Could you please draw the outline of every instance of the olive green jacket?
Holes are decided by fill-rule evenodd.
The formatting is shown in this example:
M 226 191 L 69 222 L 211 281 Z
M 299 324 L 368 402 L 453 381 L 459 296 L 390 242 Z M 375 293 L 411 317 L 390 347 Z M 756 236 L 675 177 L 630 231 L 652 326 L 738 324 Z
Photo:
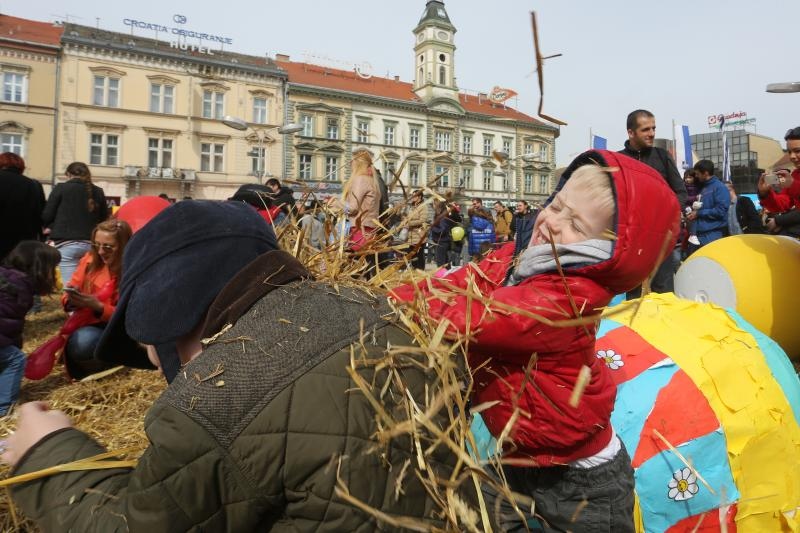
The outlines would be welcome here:
M 12 495 L 23 511 L 46 531 L 146 532 L 177 531 L 245 532 L 249 531 L 336 532 L 393 530 L 333 494 L 338 476 L 352 496 L 390 516 L 407 516 L 441 525 L 435 518 L 436 507 L 412 471 L 403 474 L 403 495 L 396 499 L 396 483 L 405 463 L 417 464 L 409 438 L 394 438 L 386 447 L 375 442 L 376 414 L 347 371 L 353 343 L 356 358 L 363 344 L 371 357 L 382 358 L 387 346 L 411 345 L 409 337 L 385 318 L 389 313 L 385 303 L 359 291 L 307 281 L 297 281 L 261 296 L 230 328 L 183 369 L 146 415 L 145 428 L 150 444 L 135 469 L 98 470 L 64 473 L 16 486 Z M 83 432 L 71 428 L 52 434 L 36 445 L 19 463 L 16 475 L 102 453 L 103 448 Z M 211 309 L 223 316 L 242 308 L 240 295 L 225 288 Z M 420 370 L 400 370 L 415 398 L 424 398 L 427 379 Z M 446 480 L 452 458 L 440 449 L 428 459 Z M 387 379 L 366 368 L 358 371 L 369 382 L 383 384 Z M 269 268 L 255 267 L 247 275 L 260 271 L 259 286 L 270 276 Z M 400 418 L 401 406 L 389 406 L 389 413 Z

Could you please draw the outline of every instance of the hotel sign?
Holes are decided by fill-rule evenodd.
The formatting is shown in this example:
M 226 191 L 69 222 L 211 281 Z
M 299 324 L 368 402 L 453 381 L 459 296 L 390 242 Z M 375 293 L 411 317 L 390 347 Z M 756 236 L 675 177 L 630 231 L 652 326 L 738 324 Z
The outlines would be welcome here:
M 129 18 L 124 18 L 122 24 L 135 28 L 153 31 L 157 33 L 164 33 L 175 36 L 179 39 L 196 38 L 202 41 L 209 41 L 222 44 L 232 44 L 232 38 L 226 37 L 211 33 L 201 32 L 183 28 Z M 185 24 L 187 19 L 184 15 L 175 14 L 172 20 L 177 24 Z M 207 47 L 196 46 L 192 50 L 212 55 Z M 181 46 L 172 46 L 180 48 L 185 49 Z

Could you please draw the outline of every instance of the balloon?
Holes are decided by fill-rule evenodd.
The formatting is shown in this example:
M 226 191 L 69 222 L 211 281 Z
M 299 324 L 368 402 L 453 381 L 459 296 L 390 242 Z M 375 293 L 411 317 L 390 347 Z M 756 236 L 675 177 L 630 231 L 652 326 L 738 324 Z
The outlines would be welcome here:
M 460 241 L 464 238 L 465 234 L 464 228 L 460 226 L 454 226 L 451 230 L 451 236 L 452 240 L 456 242 Z
M 155 196 L 138 196 L 124 203 L 119 209 L 116 214 L 117 219 L 126 221 L 131 227 L 134 234 L 160 212 L 171 205 L 168 200 Z

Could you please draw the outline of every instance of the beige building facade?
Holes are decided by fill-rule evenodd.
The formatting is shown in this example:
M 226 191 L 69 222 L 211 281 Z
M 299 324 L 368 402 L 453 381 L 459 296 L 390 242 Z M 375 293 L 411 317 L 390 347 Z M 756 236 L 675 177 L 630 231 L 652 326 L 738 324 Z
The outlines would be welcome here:
M 56 91 L 58 74 L 61 27 L 0 14 L 0 106 L 0 152 L 15 152 L 26 160 L 26 175 L 49 184 L 53 171 L 54 135 L 56 119 Z
M 414 82 L 408 83 L 396 78 L 375 77 L 356 68 L 350 71 L 290 60 L 287 56 L 277 56 L 277 64 L 288 73 L 287 120 L 305 125 L 304 130 L 288 141 L 286 173 L 302 188 L 323 195 L 338 192 L 349 175 L 349 165 L 354 149 L 365 148 L 371 151 L 388 184 L 393 182 L 392 193 L 397 198 L 403 189 L 429 187 L 441 193 L 450 191 L 461 200 L 471 197 L 508 202 L 520 199 L 535 203 L 545 200 L 554 188 L 555 142 L 559 129 L 499 103 L 493 103 L 487 94 L 470 95 L 458 89 L 455 67 L 455 29 L 441 1 L 427 1 L 423 15 L 414 29 L 413 64 Z
M 123 200 L 135 196 L 165 193 L 172 198 L 220 199 L 229 198 L 242 183 L 254 183 L 281 171 L 283 138 L 275 132 L 283 122 L 283 95 L 286 76 L 270 59 L 219 51 L 175 41 L 170 42 L 67 24 L 63 32 L 59 104 L 60 108 L 56 165 L 61 172 L 71 161 L 83 161 L 90 165 L 94 182 L 104 188 L 107 196 Z M 222 121 L 228 115 L 242 119 L 246 125 L 244 132 L 231 128 Z

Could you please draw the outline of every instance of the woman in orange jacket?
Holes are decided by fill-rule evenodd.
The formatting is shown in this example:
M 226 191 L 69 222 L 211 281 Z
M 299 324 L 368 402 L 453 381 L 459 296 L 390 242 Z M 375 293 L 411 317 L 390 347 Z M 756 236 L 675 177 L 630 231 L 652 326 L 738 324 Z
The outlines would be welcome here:
M 132 230 L 126 221 L 111 219 L 97 225 L 92 232 L 92 249 L 82 257 L 75 272 L 65 288 L 62 303 L 66 311 L 87 313 L 89 324 L 74 331 L 67 342 L 64 353 L 67 370 L 73 378 L 79 379 L 104 369 L 106 365 L 94 357 L 94 350 L 107 322 L 113 313 L 118 299 L 117 281 L 121 271 L 123 250 L 131 236 Z

